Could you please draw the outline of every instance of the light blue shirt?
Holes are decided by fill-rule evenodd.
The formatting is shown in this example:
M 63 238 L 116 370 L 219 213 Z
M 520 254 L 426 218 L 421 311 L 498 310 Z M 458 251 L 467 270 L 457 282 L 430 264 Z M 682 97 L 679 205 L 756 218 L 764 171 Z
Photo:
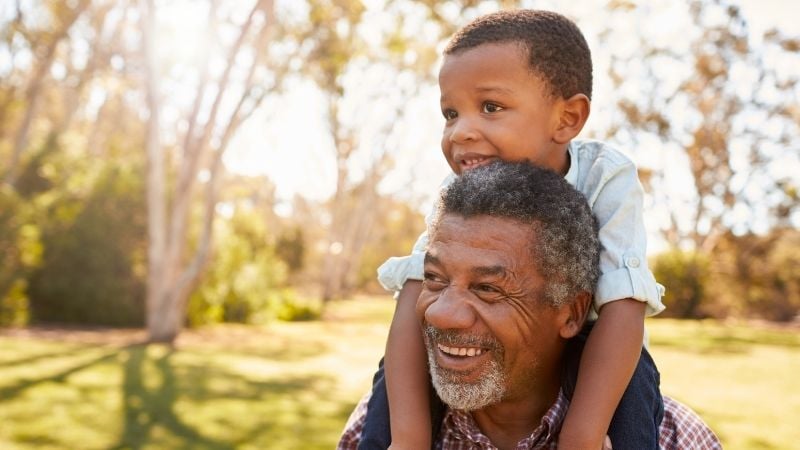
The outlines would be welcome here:
M 602 247 L 600 258 L 601 275 L 595 293 L 590 319 L 596 318 L 596 313 L 602 305 L 612 301 L 630 298 L 647 303 L 647 315 L 652 316 L 662 311 L 665 307 L 661 300 L 665 288 L 656 282 L 648 266 L 646 256 L 646 235 L 643 219 L 643 190 L 639 181 L 635 164 L 626 156 L 603 142 L 591 140 L 573 140 L 568 147 L 570 166 L 565 179 L 585 196 L 599 224 L 599 237 Z M 427 230 L 417 240 L 410 255 L 390 258 L 378 268 L 378 280 L 388 290 L 399 291 L 407 280 L 422 280 L 424 256 L 428 242 Z M 456 176 L 451 174 L 443 182 L 442 187 L 447 186 Z M 433 210 L 426 218 L 426 224 L 430 224 L 433 217 Z

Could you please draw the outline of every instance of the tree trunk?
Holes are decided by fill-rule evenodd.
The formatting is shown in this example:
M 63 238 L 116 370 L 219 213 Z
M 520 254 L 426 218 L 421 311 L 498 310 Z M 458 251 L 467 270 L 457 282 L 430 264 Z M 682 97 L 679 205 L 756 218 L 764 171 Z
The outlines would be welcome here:
M 147 177 L 148 213 L 148 255 L 147 326 L 150 341 L 172 343 L 183 327 L 188 300 L 210 252 L 216 196 L 215 186 L 221 167 L 221 158 L 231 137 L 244 118 L 253 112 L 260 99 L 255 99 L 255 107 L 243 113 L 241 108 L 250 92 L 252 77 L 261 55 L 255 58 L 248 74 L 245 92 L 225 125 L 222 138 L 211 156 L 211 176 L 205 199 L 205 216 L 198 247 L 192 256 L 186 255 L 187 239 L 191 205 L 198 172 L 207 161 L 211 139 L 218 122 L 218 115 L 236 59 L 246 39 L 257 12 L 261 11 L 268 15 L 274 6 L 271 0 L 258 1 L 241 27 L 239 36 L 227 54 L 227 65 L 217 84 L 216 96 L 203 126 L 198 123 L 198 112 L 207 87 L 207 72 L 203 76 L 197 90 L 195 104 L 190 114 L 189 127 L 184 141 L 182 158 L 170 213 L 167 217 L 167 203 L 165 159 L 158 134 L 158 113 L 160 106 L 155 68 L 153 35 L 155 26 L 154 0 L 141 0 L 145 57 L 147 68 L 147 103 L 150 110 L 147 138 L 148 172 Z M 258 37 L 266 39 L 264 29 Z M 213 6 L 210 16 L 213 24 Z
M 156 73 L 154 50 L 155 13 L 153 0 L 140 0 L 140 7 L 143 29 L 142 34 L 146 76 L 146 100 L 149 112 L 147 124 L 146 147 L 147 162 L 146 187 L 148 220 L 147 224 L 148 244 L 148 270 L 146 300 L 146 324 L 150 340 L 157 342 L 172 342 L 178 332 L 172 322 L 168 309 L 170 302 L 164 255 L 166 250 L 166 230 L 165 159 L 159 137 L 159 116 L 160 104 L 158 96 L 158 81 Z

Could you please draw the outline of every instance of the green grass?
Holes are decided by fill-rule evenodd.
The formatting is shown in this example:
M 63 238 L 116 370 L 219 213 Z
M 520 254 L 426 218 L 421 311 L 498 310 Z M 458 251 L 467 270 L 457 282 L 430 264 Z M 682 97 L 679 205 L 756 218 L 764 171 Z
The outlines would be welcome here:
M 266 327 L 220 326 L 184 333 L 175 348 L 131 344 L 140 334 L 100 331 L 0 332 L 0 449 L 333 449 L 344 422 L 362 393 L 367 391 L 376 362 L 382 353 L 393 304 L 386 298 L 332 303 L 323 322 L 275 323 Z M 662 391 L 695 408 L 721 437 L 727 449 L 796 448 L 800 439 L 800 403 L 795 374 L 800 373 L 800 337 L 797 332 L 703 322 L 657 320 L 648 322 L 652 350 L 662 373 Z

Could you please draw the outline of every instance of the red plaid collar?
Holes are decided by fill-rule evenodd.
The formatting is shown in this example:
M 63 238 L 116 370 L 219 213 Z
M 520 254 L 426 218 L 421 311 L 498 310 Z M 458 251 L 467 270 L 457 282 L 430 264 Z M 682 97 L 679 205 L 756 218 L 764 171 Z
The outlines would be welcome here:
M 465 411 L 449 409 L 445 415 L 440 436 L 440 449 L 460 448 L 460 445 L 455 443 L 469 443 L 469 448 L 494 449 L 496 448 L 480 430 L 472 415 Z M 569 402 L 560 391 L 557 399 L 544 415 L 536 428 L 529 436 L 518 443 L 516 449 L 542 449 L 551 447 L 555 448 L 560 428 L 567 411 Z

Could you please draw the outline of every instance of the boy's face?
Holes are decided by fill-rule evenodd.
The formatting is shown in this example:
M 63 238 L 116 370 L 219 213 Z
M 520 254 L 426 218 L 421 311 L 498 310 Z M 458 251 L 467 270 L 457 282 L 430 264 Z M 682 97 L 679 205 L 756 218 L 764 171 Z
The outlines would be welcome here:
M 485 44 L 445 56 L 439 75 L 442 111 L 446 121 L 441 144 L 444 155 L 453 171 L 458 174 L 497 159 L 512 161 L 526 160 L 562 174 L 566 173 L 568 161 L 564 143 L 554 142 L 553 136 L 560 123 L 560 100 L 549 93 L 546 83 L 529 68 L 527 54 L 519 44 L 510 42 Z

